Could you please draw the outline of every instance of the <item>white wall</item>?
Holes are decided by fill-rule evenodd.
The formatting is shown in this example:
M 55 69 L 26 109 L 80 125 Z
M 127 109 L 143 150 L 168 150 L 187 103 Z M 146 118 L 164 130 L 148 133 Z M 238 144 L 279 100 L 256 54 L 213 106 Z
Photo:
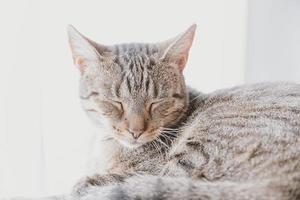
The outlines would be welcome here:
M 286 80 L 291 81 L 300 82 L 300 0 L 251 0 L 249 3 L 249 14 L 247 50 L 246 82 L 274 81 Z
M 34 196 L 67 192 L 75 181 L 84 173 L 86 155 L 89 137 L 88 130 L 89 124 L 85 115 L 81 110 L 77 92 L 79 74 L 72 64 L 71 56 L 67 41 L 66 28 L 67 24 L 72 24 L 83 33 L 97 41 L 107 44 L 136 41 L 145 42 L 154 42 L 164 40 L 181 32 L 194 22 L 198 24 L 196 37 L 185 73 L 188 84 L 198 89 L 206 92 L 238 84 L 245 83 L 245 79 L 250 82 L 264 79 L 264 77 L 256 78 L 257 74 L 268 72 L 269 77 L 278 79 L 277 74 L 272 75 L 274 68 L 255 67 L 256 63 L 272 63 L 272 53 L 265 57 L 258 57 L 256 53 L 261 51 L 262 37 L 266 30 L 267 21 L 259 26 L 254 25 L 262 19 L 255 15 L 259 1 L 255 1 L 255 8 L 250 3 L 249 40 L 247 40 L 247 0 L 192 0 L 188 1 L 164 0 L 129 0 L 125 1 L 107 0 L 82 1 L 64 0 L 41 1 L 37 0 L 11 0 L 0 2 L 0 21 L 1 25 L 0 44 L 1 61 L 0 68 L 0 197 L 20 195 Z M 294 64 L 299 72 L 299 61 L 297 55 L 299 48 L 291 43 L 299 41 L 296 35 L 286 43 L 286 38 L 274 35 L 268 39 L 268 45 L 274 40 L 288 51 L 282 61 L 291 57 Z M 299 3 L 294 1 L 296 8 L 289 8 L 289 12 L 294 11 L 294 18 L 299 17 L 293 9 L 299 9 Z M 294 79 L 295 73 L 283 74 L 284 79 Z M 292 19 L 288 30 L 295 29 L 296 19 Z M 287 70 L 276 65 L 280 73 Z M 282 7 L 286 8 L 284 3 L 289 1 L 281 1 Z M 246 40 L 249 47 L 246 52 Z M 277 24 L 275 19 L 272 24 Z
M 38 39 L 37 12 L 38 5 L 28 1 L 11 1 L 6 3 L 2 2 L 0 6 L 0 22 L 1 26 L 0 41 L 0 53 L 1 57 L 0 72 L 0 196 L 7 194 L 29 193 L 32 194 L 42 189 L 44 184 L 44 170 L 42 161 L 43 157 L 41 127 L 41 83 L 38 47 L 39 43 Z

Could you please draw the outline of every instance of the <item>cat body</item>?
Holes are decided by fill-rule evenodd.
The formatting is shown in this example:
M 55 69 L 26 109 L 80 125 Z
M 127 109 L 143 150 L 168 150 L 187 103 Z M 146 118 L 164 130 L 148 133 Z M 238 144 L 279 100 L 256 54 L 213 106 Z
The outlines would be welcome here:
M 69 33 L 75 65 L 80 69 L 81 75 L 80 93 L 84 110 L 100 129 L 96 129 L 94 164 L 94 174 L 84 178 L 74 187 L 73 198 L 78 199 L 226 199 L 300 199 L 300 85 L 291 83 L 267 83 L 248 85 L 217 91 L 210 94 L 203 94 L 185 86 L 182 70 L 185 66 L 195 30 L 194 25 L 180 36 L 162 43 L 152 44 L 130 44 L 110 46 L 99 45 L 83 36 L 71 27 Z
M 226 90 L 217 91 L 211 94 L 198 94 L 194 91 L 190 92 L 190 116 L 178 130 L 170 133 L 177 134 L 176 138 L 171 139 L 173 144 L 168 149 L 158 142 L 156 146 L 150 144 L 138 149 L 127 149 L 112 140 L 97 142 L 99 146 L 114 145 L 118 150 L 110 158 L 110 162 L 106 162 L 107 171 L 97 171 L 106 163 L 101 161 L 93 173 L 102 174 L 111 174 L 135 173 L 155 175 L 159 177 L 187 177 L 181 181 L 208 183 L 234 184 L 238 187 L 247 183 L 249 191 L 256 192 L 260 190 L 268 190 L 272 191 L 272 187 L 265 189 L 264 181 L 267 186 L 273 181 L 277 183 L 275 191 L 269 193 L 265 199 L 284 199 L 294 199 L 283 191 L 288 189 L 290 183 L 299 193 L 300 157 L 300 85 L 285 83 L 265 83 L 246 86 L 242 86 Z M 219 195 L 210 194 L 211 199 L 220 199 Z M 153 183 L 157 188 L 162 187 L 161 183 L 157 182 Z M 192 198 L 193 193 L 187 195 L 186 198 Z M 264 199 L 262 196 L 248 198 Z M 292 182 L 298 177 L 298 182 Z M 164 137 L 168 137 L 168 131 Z M 143 182 L 143 178 L 137 177 Z M 235 194 L 231 194 L 233 200 Z M 238 199 L 242 198 L 236 194 Z

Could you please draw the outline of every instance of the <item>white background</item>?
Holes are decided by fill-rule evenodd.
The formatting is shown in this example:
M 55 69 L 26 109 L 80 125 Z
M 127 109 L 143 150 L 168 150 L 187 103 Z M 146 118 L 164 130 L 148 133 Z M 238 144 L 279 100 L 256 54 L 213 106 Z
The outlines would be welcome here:
M 196 36 L 185 73 L 188 84 L 204 92 L 240 84 L 260 81 L 281 80 L 300 81 L 300 0 L 187 0 L 183 1 L 169 0 L 129 0 L 125 1 L 107 0 L 84 1 L 66 0 L 11 0 L 9 1 L 0 1 L 0 161 L 0 197 L 17 196 L 37 196 L 64 193 L 68 192 L 75 181 L 84 174 L 86 154 L 88 150 L 89 132 L 89 122 L 81 109 L 77 91 L 79 74 L 73 65 L 67 39 L 66 28 L 67 24 L 72 24 L 83 33 L 89 37 L 104 44 L 110 44 L 124 42 L 155 42 L 167 39 L 180 33 L 193 23 L 198 25 Z

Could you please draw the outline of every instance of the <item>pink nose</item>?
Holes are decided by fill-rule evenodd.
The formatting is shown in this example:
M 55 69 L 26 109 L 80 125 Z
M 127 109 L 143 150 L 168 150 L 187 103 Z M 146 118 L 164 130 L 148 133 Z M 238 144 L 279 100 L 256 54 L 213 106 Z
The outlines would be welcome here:
M 132 129 L 134 130 L 128 129 L 128 132 L 132 135 L 134 139 L 137 139 L 143 134 L 144 130 L 142 129 Z
M 145 122 L 144 117 L 143 115 L 131 112 L 132 113 L 128 114 L 127 119 L 128 126 L 127 131 L 132 135 L 134 139 L 138 139 L 145 131 L 146 130 L 146 126 Z

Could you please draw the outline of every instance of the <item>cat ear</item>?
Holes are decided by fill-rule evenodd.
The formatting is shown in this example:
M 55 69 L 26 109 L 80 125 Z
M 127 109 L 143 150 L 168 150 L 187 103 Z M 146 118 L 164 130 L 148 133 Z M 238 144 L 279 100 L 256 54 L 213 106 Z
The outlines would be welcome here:
M 196 24 L 194 24 L 190 27 L 183 33 L 173 39 L 172 39 L 160 44 L 161 60 L 174 64 L 181 71 L 183 70 L 187 61 L 190 48 L 192 44 L 196 28 Z
M 102 53 L 108 48 L 106 47 L 98 44 L 87 38 L 77 31 L 73 26 L 69 25 L 68 28 L 69 43 L 72 51 L 74 64 L 78 67 L 81 73 L 83 74 L 87 67 L 94 67 L 99 66 L 100 60 L 101 62 L 102 57 L 101 53 Z

